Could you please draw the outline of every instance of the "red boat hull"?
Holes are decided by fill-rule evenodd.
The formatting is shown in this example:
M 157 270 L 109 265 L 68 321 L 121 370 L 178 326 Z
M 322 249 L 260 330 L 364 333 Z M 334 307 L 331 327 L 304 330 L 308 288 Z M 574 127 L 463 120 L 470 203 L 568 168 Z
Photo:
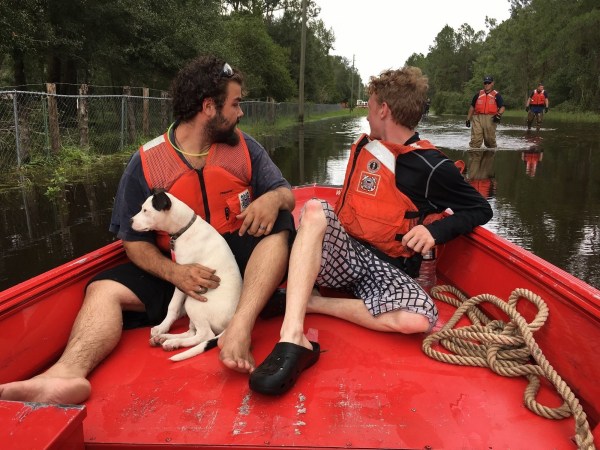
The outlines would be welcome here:
M 168 360 L 169 353 L 148 346 L 149 329 L 127 330 L 115 352 L 91 374 L 92 395 L 83 409 L 69 409 L 53 406 L 0 401 L 0 420 L 9 426 L 0 428 L 0 442 L 14 448 L 162 449 L 239 447 L 247 449 L 270 448 L 482 448 L 573 449 L 574 419 L 553 421 L 536 416 L 522 405 L 526 379 L 502 377 L 484 368 L 455 366 L 432 360 L 421 351 L 422 336 L 409 336 L 371 331 L 328 316 L 308 315 L 305 328 L 317 337 L 324 351 L 318 364 L 306 371 L 292 390 L 282 397 L 264 397 L 249 390 L 247 376 L 224 369 L 215 350 L 177 364 Z M 594 350 L 600 342 L 600 292 L 557 268 L 480 227 L 475 232 L 452 241 L 439 250 L 438 275 L 441 283 L 454 285 L 469 296 L 488 292 L 504 299 L 516 288 L 526 288 L 540 295 L 551 308 L 547 324 L 533 335 L 547 358 L 580 399 L 593 429 L 600 419 L 600 367 Z M 61 353 L 82 300 L 83 288 L 92 275 L 125 259 L 120 243 L 114 243 L 85 257 L 0 293 L 0 383 L 29 377 L 50 364 Z M 281 318 L 258 321 L 253 334 L 253 355 L 261 362 L 278 339 Z M 313 196 L 335 201 L 338 188 L 310 186 L 294 189 L 298 206 Z M 557 407 L 561 402 L 549 387 L 542 389 L 539 400 Z M 448 321 L 454 308 L 442 303 L 440 307 L 440 325 Z M 46 445 L 33 438 L 36 428 L 46 431 Z M 532 308 L 522 308 L 526 317 L 533 314 Z M 183 318 L 177 325 L 183 329 L 187 324 Z

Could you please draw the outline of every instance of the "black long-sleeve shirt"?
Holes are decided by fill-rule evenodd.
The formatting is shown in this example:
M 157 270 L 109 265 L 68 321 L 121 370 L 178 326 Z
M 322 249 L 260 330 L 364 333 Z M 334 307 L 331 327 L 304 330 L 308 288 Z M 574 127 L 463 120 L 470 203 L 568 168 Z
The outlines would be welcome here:
M 435 150 L 420 150 L 400 155 L 396 160 L 396 183 L 398 188 L 412 200 L 422 214 L 440 213 L 450 208 L 453 214 L 439 221 L 434 222 L 426 226 L 434 238 L 437 244 L 442 244 L 461 234 L 468 233 L 476 226 L 485 224 L 492 218 L 493 214 L 491 207 L 485 198 L 466 181 L 452 160 Z M 404 144 L 408 145 L 419 140 L 418 132 Z

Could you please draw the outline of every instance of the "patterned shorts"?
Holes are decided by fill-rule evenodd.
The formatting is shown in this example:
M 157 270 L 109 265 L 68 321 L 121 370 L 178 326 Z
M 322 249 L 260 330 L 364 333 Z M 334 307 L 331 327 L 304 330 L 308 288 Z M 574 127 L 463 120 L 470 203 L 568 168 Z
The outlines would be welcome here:
M 316 284 L 320 286 L 344 290 L 350 292 L 356 297 L 363 300 L 370 313 L 374 316 L 387 312 L 397 310 L 404 310 L 418 314 L 425 315 L 433 327 L 438 317 L 438 311 L 433 301 L 420 285 L 398 268 L 380 259 L 364 246 L 346 233 L 330 204 L 321 200 L 328 223 L 324 238 L 321 265 Z

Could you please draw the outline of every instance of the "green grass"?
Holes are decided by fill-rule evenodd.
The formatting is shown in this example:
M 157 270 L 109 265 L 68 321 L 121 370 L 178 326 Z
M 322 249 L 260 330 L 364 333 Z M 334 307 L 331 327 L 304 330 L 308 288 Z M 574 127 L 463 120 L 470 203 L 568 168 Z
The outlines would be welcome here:
M 592 112 L 567 112 L 550 109 L 549 112 L 544 116 L 544 120 L 560 121 L 565 122 L 590 123 L 600 123 L 600 114 Z M 526 117 L 527 113 L 523 108 L 519 110 L 506 110 L 503 116 L 513 118 Z
M 256 134 L 260 134 L 271 133 L 275 131 L 287 128 L 299 124 L 298 119 L 294 117 L 285 117 L 276 120 L 274 124 L 261 123 L 251 124 L 244 124 L 242 118 L 241 127 L 243 131 L 251 135 Z M 346 117 L 357 117 L 366 116 L 368 112 L 368 108 L 355 108 L 352 112 L 348 109 L 343 109 L 326 113 L 318 114 L 313 114 L 304 117 L 304 123 L 309 123 L 331 118 Z
M 0 192 L 13 189 L 24 184 L 32 184 L 34 179 L 37 185 L 46 187 L 45 195 L 51 199 L 60 198 L 65 189 L 66 185 L 76 182 L 83 177 L 100 176 L 102 171 L 97 171 L 96 168 L 126 161 L 150 137 L 134 145 L 128 145 L 120 152 L 106 155 L 95 153 L 91 148 L 81 148 L 74 145 L 67 145 L 62 148 L 58 155 L 50 156 L 35 156 L 21 167 L 4 173 L 0 175 Z M 268 134 L 298 124 L 297 118 L 280 118 L 273 124 L 260 123 L 247 125 L 242 122 L 242 129 L 249 134 Z M 367 115 L 368 109 L 364 108 L 355 108 L 352 112 L 348 109 L 343 109 L 326 113 L 306 115 L 303 123 L 308 123 L 331 118 L 344 117 L 358 117 Z

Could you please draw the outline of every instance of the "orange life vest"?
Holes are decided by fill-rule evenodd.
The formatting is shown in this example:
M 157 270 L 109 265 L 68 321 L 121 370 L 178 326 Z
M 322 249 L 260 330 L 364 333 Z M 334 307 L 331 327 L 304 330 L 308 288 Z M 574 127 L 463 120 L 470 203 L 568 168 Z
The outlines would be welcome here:
M 496 100 L 497 91 L 493 90 L 488 93 L 485 92 L 485 90 L 480 90 L 479 95 L 476 101 L 474 113 L 479 114 L 494 115 L 498 113 L 498 108 Z
M 242 133 L 238 130 L 240 136 L 239 143 L 235 146 L 224 144 L 213 144 L 209 150 L 205 166 L 198 170 L 192 169 L 183 161 L 170 142 L 166 133 L 143 145 L 140 150 L 143 172 L 150 189 L 165 189 L 188 205 L 199 215 L 222 234 L 235 231 L 240 228 L 242 221 L 236 218 L 250 203 L 253 198 L 250 184 L 252 173 L 250 154 Z M 157 232 L 157 245 L 166 252 L 169 248 L 169 235 L 163 232 Z
M 538 92 L 536 88 L 531 96 L 530 106 L 545 106 L 545 102 L 546 98 L 544 94 L 544 92 L 546 91 Z
M 367 242 L 391 257 L 409 257 L 415 253 L 404 247 L 401 242 L 402 236 L 419 223 L 428 224 L 443 217 L 443 214 L 432 213 L 422 220 L 418 209 L 410 199 L 397 188 L 395 177 L 396 160 L 398 156 L 409 152 L 428 149 L 437 150 L 429 141 L 421 140 L 408 146 L 389 143 L 377 140 L 370 141 L 365 133 L 353 144 L 342 191 L 335 208 L 336 213 L 345 230 L 356 239 Z

